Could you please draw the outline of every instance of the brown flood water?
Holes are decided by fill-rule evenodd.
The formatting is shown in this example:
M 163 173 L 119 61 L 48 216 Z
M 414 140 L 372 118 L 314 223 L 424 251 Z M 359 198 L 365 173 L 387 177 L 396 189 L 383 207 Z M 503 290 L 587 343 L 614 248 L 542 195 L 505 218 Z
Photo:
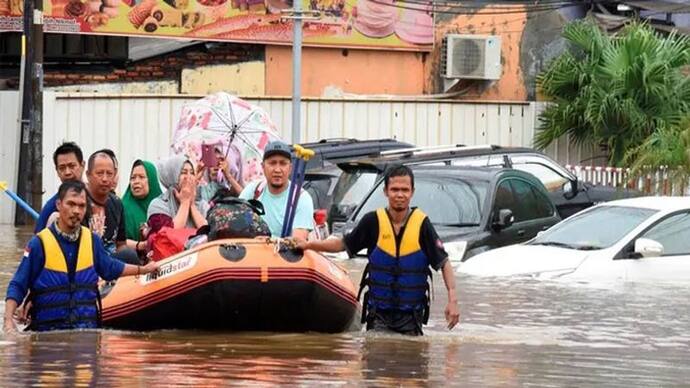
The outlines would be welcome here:
M 623 284 L 601 285 L 542 282 L 529 279 L 491 279 L 458 276 L 461 317 L 461 325 L 451 332 L 444 328 L 443 309 L 445 305 L 444 287 L 440 274 L 434 280 L 435 298 L 430 323 L 423 338 L 353 332 L 339 334 L 221 333 L 193 331 L 123 332 L 110 330 L 0 336 L 0 386 L 138 386 L 479 386 L 688 386 L 690 379 L 690 333 L 690 287 Z M 31 232 L 0 225 L 0 291 L 3 295 Z M 345 263 L 352 271 L 351 275 L 358 283 L 363 261 L 353 260 Z

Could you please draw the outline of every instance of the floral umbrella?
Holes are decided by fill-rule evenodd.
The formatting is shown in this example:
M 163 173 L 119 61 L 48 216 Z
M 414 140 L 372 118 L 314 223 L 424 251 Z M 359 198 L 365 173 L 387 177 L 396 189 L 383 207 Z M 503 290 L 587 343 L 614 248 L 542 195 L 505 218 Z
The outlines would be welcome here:
M 195 161 L 200 161 L 202 153 L 202 144 L 213 145 L 222 150 L 225 155 L 231 172 L 245 184 L 262 176 L 261 162 L 263 151 L 268 142 L 280 139 L 277 128 L 268 115 L 263 109 L 237 97 L 223 92 L 219 92 L 184 106 L 176 129 L 174 133 L 171 147 L 173 154 L 183 154 Z

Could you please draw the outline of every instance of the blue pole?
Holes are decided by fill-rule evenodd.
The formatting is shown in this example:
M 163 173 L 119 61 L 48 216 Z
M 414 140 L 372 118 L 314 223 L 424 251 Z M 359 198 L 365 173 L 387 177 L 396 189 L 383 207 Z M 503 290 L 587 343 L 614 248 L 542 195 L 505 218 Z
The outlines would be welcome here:
M 288 199 L 281 236 L 282 238 L 289 237 L 292 232 L 292 228 L 298 202 L 304 180 L 307 162 L 311 158 L 315 155 L 313 150 L 305 149 L 296 143 L 293 147 L 296 156 L 291 175 L 291 182 L 289 188 Z
M 28 213 L 36 220 L 39 218 L 39 214 L 27 203 L 11 190 L 7 189 L 6 183 L 0 181 L 0 190 L 4 190 L 7 195 L 11 198 L 22 208 Z
M 291 230 L 288 229 L 288 224 L 291 214 L 294 210 L 292 205 L 295 192 L 295 186 L 297 174 L 301 160 L 298 156 L 294 161 L 293 165 L 293 169 L 291 173 L 290 180 L 290 184 L 288 190 L 288 196 L 285 214 L 284 216 L 283 225 L 281 232 L 281 237 L 287 237 L 291 234 Z
M 298 203 L 302 189 L 303 184 L 305 175 L 306 162 L 303 161 L 299 167 L 298 174 L 296 178 L 295 189 L 292 202 L 294 204 L 290 207 L 292 208 L 292 212 L 290 213 L 290 217 L 287 223 L 287 229 L 290 234 L 292 230 L 297 209 Z

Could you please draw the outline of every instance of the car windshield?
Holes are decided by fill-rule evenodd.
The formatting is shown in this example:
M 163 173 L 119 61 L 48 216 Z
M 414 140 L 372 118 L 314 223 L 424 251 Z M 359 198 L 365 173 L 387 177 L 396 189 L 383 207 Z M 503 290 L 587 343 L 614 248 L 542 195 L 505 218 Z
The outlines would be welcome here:
M 410 205 L 418 207 L 427 215 L 434 225 L 447 226 L 476 226 L 480 224 L 482 211 L 487 194 L 488 182 L 464 180 L 460 178 L 425 176 L 415 176 L 415 192 Z M 362 206 L 355 219 L 357 221 L 365 214 L 378 208 L 386 207 L 388 202 L 383 192 L 383 183 L 382 179 Z
M 316 209 L 322 209 L 326 208 L 331 204 L 328 197 L 332 182 L 333 177 L 327 176 L 310 176 L 312 177 L 307 177 L 302 188 L 309 193 L 313 201 L 314 207 Z
M 558 173 L 545 165 L 538 163 L 513 163 L 513 168 L 532 174 L 543 183 L 546 189 L 550 192 L 557 191 L 561 189 L 564 183 L 568 181 L 568 179 Z
M 584 250 L 602 249 L 610 247 L 655 213 L 655 210 L 620 206 L 601 206 L 571 217 L 556 225 L 534 239 L 530 244 L 535 245 L 549 245 Z
M 368 193 L 370 189 L 374 184 L 378 176 L 376 172 L 365 170 L 356 170 L 351 172 L 346 171 L 342 173 L 338 181 L 335 189 L 333 193 L 333 203 L 343 205 L 358 205 Z

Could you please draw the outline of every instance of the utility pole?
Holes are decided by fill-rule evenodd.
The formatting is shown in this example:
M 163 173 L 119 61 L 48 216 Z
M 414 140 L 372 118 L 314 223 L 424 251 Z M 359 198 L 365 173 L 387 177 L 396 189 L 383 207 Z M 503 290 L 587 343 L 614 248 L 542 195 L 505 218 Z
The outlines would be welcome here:
M 293 59 L 292 57 L 293 79 L 292 96 L 291 139 L 293 144 L 297 144 L 301 141 L 300 137 L 301 129 L 301 76 L 303 21 L 318 20 L 321 18 L 321 12 L 317 10 L 310 10 L 304 11 L 302 8 L 302 0 L 293 0 L 293 9 L 283 11 L 287 14 L 284 18 L 293 20 L 293 42 L 292 47 Z
M 22 39 L 22 52 L 26 62 L 23 67 L 22 100 L 20 131 L 20 153 L 17 183 L 17 194 L 28 201 L 34 209 L 40 209 L 42 192 L 42 103 L 43 81 L 43 0 L 24 0 L 24 35 Z M 28 214 L 17 205 L 15 216 L 15 225 L 26 225 L 32 222 Z
M 300 142 L 301 122 L 301 67 L 302 45 L 302 0 L 293 0 L 293 9 L 294 13 L 293 26 L 293 45 L 292 49 L 293 53 L 293 82 L 292 105 L 292 126 L 291 131 L 293 144 L 297 144 Z

